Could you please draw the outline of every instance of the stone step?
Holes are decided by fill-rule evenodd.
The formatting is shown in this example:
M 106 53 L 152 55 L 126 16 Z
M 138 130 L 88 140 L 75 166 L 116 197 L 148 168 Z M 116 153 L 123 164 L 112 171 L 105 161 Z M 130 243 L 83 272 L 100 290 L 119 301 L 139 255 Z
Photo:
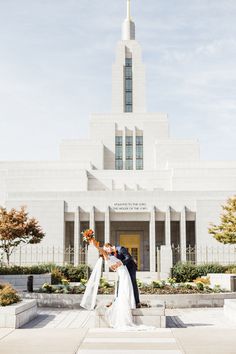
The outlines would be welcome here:
M 235 323 L 236 323 L 236 299 L 225 299 L 224 302 L 224 313 L 226 317 Z
M 180 349 L 170 329 L 165 329 L 161 328 L 150 331 L 125 331 L 123 332 L 109 328 L 109 329 L 96 328 L 89 330 L 82 344 L 76 354 L 90 354 L 94 353 L 99 354 L 105 353 L 124 354 L 132 354 L 136 353 L 141 354 L 179 354 L 183 353 Z
M 147 308 L 133 309 L 132 312 L 133 318 L 133 322 L 137 325 L 153 326 L 159 328 L 165 328 L 166 326 L 165 305 L 164 303 L 160 303 L 153 307 Z M 105 318 L 105 312 L 106 308 L 105 306 L 101 306 L 96 309 L 95 324 L 96 327 L 104 327 L 104 328 L 108 327 L 108 325 Z

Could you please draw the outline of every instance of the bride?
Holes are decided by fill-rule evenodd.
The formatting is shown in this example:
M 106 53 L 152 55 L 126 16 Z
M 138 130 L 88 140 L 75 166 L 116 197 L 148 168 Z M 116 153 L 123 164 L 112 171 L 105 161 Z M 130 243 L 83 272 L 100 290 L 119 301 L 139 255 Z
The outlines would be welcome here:
M 94 239 L 91 243 L 99 250 L 100 256 L 88 281 L 84 295 L 80 306 L 88 310 L 94 310 L 96 303 L 96 299 L 101 273 L 102 262 L 103 258 L 105 261 L 112 270 L 117 272 L 119 284 L 117 296 L 110 306 L 105 306 L 105 318 L 109 327 L 121 330 L 123 329 L 128 330 L 140 330 L 153 329 L 153 328 L 141 325 L 137 325 L 133 324 L 132 311 L 136 306 L 131 278 L 127 269 L 120 260 L 113 255 L 108 254 L 105 249 L 99 247 L 98 243 Z

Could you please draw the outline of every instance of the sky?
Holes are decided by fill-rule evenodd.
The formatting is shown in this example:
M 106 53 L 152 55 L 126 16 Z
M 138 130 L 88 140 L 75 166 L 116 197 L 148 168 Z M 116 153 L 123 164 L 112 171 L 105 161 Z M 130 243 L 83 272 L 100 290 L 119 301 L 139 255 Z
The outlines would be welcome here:
M 0 160 L 53 160 L 59 158 L 59 145 L 62 139 L 88 138 L 89 132 L 89 118 L 91 113 L 111 112 L 111 66 L 114 61 L 116 44 L 121 39 L 121 25 L 125 16 L 125 0 L 0 0 Z M 132 17 L 136 24 L 136 38 L 142 46 L 147 75 L 147 99 L 149 112 L 166 112 L 169 116 L 171 138 L 198 139 L 201 146 L 201 159 L 206 160 L 236 160 L 236 0 L 131 0 Z

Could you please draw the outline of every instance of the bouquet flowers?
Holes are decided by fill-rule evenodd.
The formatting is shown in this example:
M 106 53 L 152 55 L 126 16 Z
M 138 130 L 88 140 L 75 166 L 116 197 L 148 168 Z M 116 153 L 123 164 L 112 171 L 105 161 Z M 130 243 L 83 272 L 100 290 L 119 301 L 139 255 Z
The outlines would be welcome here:
M 83 238 L 83 241 L 87 243 L 89 243 L 94 239 L 95 241 L 94 235 L 94 233 L 95 235 L 94 230 L 90 229 L 87 229 L 83 231 L 82 230 L 81 234 Z

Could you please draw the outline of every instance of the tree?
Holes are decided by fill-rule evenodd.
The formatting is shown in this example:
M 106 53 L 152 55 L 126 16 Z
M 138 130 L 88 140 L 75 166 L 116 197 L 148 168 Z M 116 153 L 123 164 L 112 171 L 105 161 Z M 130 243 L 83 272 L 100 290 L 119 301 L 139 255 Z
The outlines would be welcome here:
M 213 224 L 211 224 L 211 226 L 208 230 L 210 234 L 212 234 L 215 239 L 220 242 L 224 244 L 232 244 L 236 243 L 236 195 L 231 198 L 229 198 L 226 204 L 222 206 L 223 211 L 221 215 L 220 216 L 220 223 L 218 226 Z
M 6 255 L 8 264 L 9 266 L 10 257 L 15 248 L 22 243 L 29 244 L 35 244 L 39 243 L 43 239 L 45 235 L 40 226 L 38 222 L 35 218 L 29 218 L 28 214 L 25 207 L 22 207 L 18 210 L 14 209 L 14 208 L 9 211 L 8 212 L 6 208 L 0 207 L 0 249 L 2 249 Z

